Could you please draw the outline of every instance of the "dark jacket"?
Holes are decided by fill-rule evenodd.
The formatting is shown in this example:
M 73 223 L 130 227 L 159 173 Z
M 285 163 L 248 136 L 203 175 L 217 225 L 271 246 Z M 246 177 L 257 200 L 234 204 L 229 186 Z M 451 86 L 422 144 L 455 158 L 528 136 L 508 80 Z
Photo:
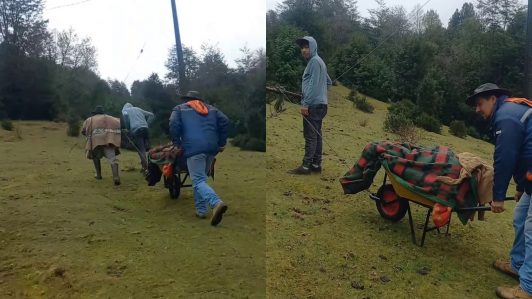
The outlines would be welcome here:
M 495 145 L 494 162 L 494 183 L 493 196 L 494 200 L 505 200 L 506 194 L 510 180 L 513 177 L 517 185 L 517 191 L 523 191 L 529 194 L 532 194 L 532 181 L 527 180 L 526 175 L 527 171 L 532 173 L 532 115 L 526 119 L 522 119 L 525 114 L 530 108 L 529 105 L 506 102 L 508 96 L 500 96 L 497 101 L 491 120 L 491 137 Z
M 205 104 L 197 100 L 193 100 L 175 107 L 170 117 L 170 132 L 173 144 L 185 150 L 183 154 L 185 159 L 198 154 L 204 154 L 215 155 L 219 152 L 219 148 L 225 146 L 227 141 L 229 125 L 229 119 L 219 110 L 213 106 Z

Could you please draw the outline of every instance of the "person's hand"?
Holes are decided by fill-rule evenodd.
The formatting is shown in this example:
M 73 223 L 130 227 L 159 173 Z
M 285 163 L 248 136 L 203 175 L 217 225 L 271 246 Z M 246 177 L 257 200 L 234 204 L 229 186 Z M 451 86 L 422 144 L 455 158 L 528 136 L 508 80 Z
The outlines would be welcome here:
M 218 152 L 223 152 L 225 149 L 225 147 L 219 147 Z
M 514 196 L 515 201 L 518 202 L 519 202 L 519 201 L 521 198 L 523 194 L 523 192 L 517 191 L 516 192 Z
M 307 116 L 309 115 L 309 111 L 308 107 L 302 107 L 301 109 L 301 113 L 303 116 Z
M 496 200 L 492 201 L 490 205 L 491 205 L 491 211 L 494 213 L 500 213 L 504 211 L 505 210 L 504 205 L 504 201 L 494 201 Z

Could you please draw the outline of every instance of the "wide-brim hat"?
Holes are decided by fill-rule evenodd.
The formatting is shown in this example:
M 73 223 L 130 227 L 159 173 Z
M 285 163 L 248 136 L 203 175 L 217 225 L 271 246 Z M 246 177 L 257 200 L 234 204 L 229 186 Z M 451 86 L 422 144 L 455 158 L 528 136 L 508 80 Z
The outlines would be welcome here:
M 203 101 L 203 97 L 201 95 L 198 91 L 188 91 L 186 95 L 181 96 L 180 99 L 185 100 L 199 100 Z
M 493 95 L 498 96 L 505 95 L 509 96 L 511 95 L 510 91 L 507 90 L 503 88 L 501 88 L 495 84 L 491 83 L 486 83 L 481 85 L 474 90 L 474 94 L 470 96 L 466 99 L 466 104 L 470 106 L 475 106 L 475 101 L 477 97 L 485 95 Z

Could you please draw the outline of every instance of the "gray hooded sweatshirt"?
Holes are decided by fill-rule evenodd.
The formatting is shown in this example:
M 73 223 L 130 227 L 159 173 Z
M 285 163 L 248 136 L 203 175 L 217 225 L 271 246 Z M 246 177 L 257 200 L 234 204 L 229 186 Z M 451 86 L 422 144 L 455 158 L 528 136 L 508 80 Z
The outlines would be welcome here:
M 327 90 L 332 83 L 327 71 L 325 63 L 317 53 L 317 42 L 313 37 L 309 36 L 302 37 L 309 42 L 310 58 L 305 69 L 302 79 L 302 91 L 303 95 L 301 103 L 302 107 L 307 107 L 320 104 L 327 104 Z
M 140 128 L 148 128 L 148 124 L 152 122 L 154 118 L 154 114 L 137 107 L 134 107 L 131 103 L 126 103 L 123 108 L 122 112 L 127 129 L 133 132 Z

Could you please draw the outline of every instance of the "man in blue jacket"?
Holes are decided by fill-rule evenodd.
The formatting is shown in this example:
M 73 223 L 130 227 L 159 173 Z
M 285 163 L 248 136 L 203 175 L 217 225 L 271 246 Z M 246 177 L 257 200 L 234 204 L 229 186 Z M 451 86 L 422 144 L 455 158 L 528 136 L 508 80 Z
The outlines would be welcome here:
M 223 214 L 228 210 L 227 206 L 207 183 L 207 174 L 210 170 L 215 156 L 224 150 L 228 136 L 229 120 L 221 111 L 210 105 L 205 104 L 199 92 L 195 91 L 189 91 L 186 96 L 181 97 L 186 102 L 175 107 L 172 112 L 170 119 L 170 131 L 173 144 L 179 148 L 183 149 L 183 156 L 187 161 L 188 170 L 191 176 L 194 193 L 196 211 L 196 215 L 200 218 L 206 218 L 207 212 L 207 205 L 214 209 L 211 219 L 211 225 L 215 226 L 219 224 L 222 219 Z
M 144 110 L 129 103 L 127 103 L 123 106 L 122 113 L 128 136 L 131 136 L 132 138 L 140 159 L 143 173 L 147 171 L 148 164 L 146 156 L 146 151 L 149 147 L 149 132 L 148 127 L 154 119 L 154 114 Z
M 312 172 L 321 172 L 322 152 L 322 122 L 327 113 L 327 91 L 332 82 L 327 72 L 327 68 L 323 60 L 318 56 L 317 49 L 317 43 L 313 37 L 305 36 L 295 42 L 300 46 L 302 55 L 308 62 L 302 78 L 302 90 L 301 113 L 303 116 L 303 130 L 305 141 L 305 154 L 302 165 L 295 169 L 289 171 L 289 173 L 296 174 L 309 174 Z
M 494 268 L 519 279 L 520 285 L 513 287 L 498 287 L 496 291 L 497 295 L 502 298 L 532 298 L 532 209 L 531 205 L 532 179 L 532 101 L 522 98 L 510 98 L 510 92 L 491 83 L 487 83 L 478 87 L 466 101 L 468 105 L 476 107 L 476 112 L 491 123 L 491 137 L 495 145 L 494 160 L 494 176 L 493 199 L 491 206 L 493 212 L 499 213 L 504 211 L 504 202 L 509 184 L 512 176 L 516 184 L 516 191 L 515 198 L 518 203 L 514 210 L 513 224 L 515 232 L 515 238 L 510 254 L 511 260 L 498 260 L 494 262 Z

